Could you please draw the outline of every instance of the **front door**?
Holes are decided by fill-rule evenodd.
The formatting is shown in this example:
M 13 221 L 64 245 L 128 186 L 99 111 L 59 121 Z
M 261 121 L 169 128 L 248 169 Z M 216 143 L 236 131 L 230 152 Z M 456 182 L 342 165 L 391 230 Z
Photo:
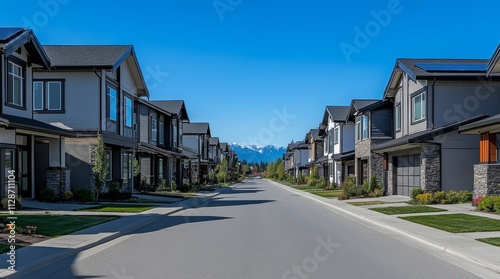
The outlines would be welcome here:
M 20 192 L 22 197 L 31 197 L 32 195 L 30 179 L 29 174 L 30 159 L 29 152 L 29 146 L 19 146 L 18 149 L 18 173 L 17 173 L 19 181 L 19 186 Z

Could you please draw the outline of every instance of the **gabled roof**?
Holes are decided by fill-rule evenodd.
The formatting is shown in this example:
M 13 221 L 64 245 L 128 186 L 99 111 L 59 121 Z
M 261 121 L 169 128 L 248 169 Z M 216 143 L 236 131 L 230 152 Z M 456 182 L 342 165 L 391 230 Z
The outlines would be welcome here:
M 68 137 L 75 137 L 74 133 L 47 123 L 40 121 L 28 118 L 21 117 L 10 115 L 4 114 L 0 114 L 0 121 L 4 125 L 8 127 L 24 129 L 39 132 L 53 134 Z
M 385 90 L 384 93 L 384 98 L 390 98 L 394 96 L 399 86 L 399 81 L 403 73 L 408 74 L 409 78 L 415 81 L 418 79 L 445 78 L 449 78 L 462 77 L 460 78 L 486 76 L 486 70 L 489 60 L 487 59 L 421 59 L 397 58 L 396 62 Z M 471 69 L 469 70 L 455 70 L 458 68 L 454 67 L 447 70 L 449 65 L 457 65 L 455 66 L 463 65 L 464 69 L 469 68 L 467 65 L 484 65 L 484 70 Z M 429 70 L 421 65 L 432 65 L 436 67 L 443 66 L 441 69 L 435 70 Z
M 321 139 L 319 135 L 320 130 L 318 129 L 311 129 L 306 135 L 306 140 L 310 138 L 311 139 L 313 140 L 311 141 L 321 141 Z
M 500 114 L 498 114 L 484 119 L 473 122 L 469 124 L 463 125 L 459 127 L 459 133 L 462 134 L 477 134 L 485 132 L 492 133 L 500 133 Z
M 372 103 L 371 104 L 362 106 L 359 110 L 358 108 L 358 112 L 363 113 L 378 109 L 379 108 L 390 105 L 391 103 L 391 101 L 387 100 L 379 100 L 379 101 Z
M 31 29 L 26 29 L 19 27 L 0 27 L 0 52 L 4 52 L 5 56 L 9 56 L 18 49 L 24 45 L 29 54 L 31 61 L 44 67 L 50 70 L 51 63 L 49 58 L 47 54 L 39 42 L 34 33 Z
M 189 119 L 185 105 L 185 102 L 182 100 L 151 100 L 152 103 L 161 108 L 171 113 L 176 115 L 180 115 L 183 120 L 185 120 L 189 121 Z
M 224 142 L 221 142 L 220 145 L 221 150 L 225 151 L 225 152 L 229 151 L 229 150 L 228 146 L 229 147 L 228 143 Z
M 135 74 L 139 77 L 141 85 L 137 86 L 140 97 L 141 96 L 149 97 L 149 93 L 133 47 L 132 45 L 47 45 L 42 46 L 50 58 L 52 69 L 101 69 L 109 71 L 114 71 L 131 56 L 135 67 L 129 67 L 133 74 Z
M 183 134 L 197 134 L 195 135 L 204 134 L 211 135 L 210 130 L 209 123 L 194 123 L 190 122 L 192 123 L 185 123 L 183 126 Z
M 209 145 L 218 145 L 219 143 L 219 138 L 217 137 L 211 137 L 209 141 Z
M 496 74 L 500 73 L 500 62 L 499 64 L 500 56 L 500 44 L 499 44 L 496 49 L 488 63 L 487 70 L 487 76 L 489 76 L 494 73 L 496 73 Z
M 454 131 L 458 130 L 460 126 L 475 122 L 479 120 L 484 119 L 488 116 L 484 115 L 479 115 L 473 117 L 462 120 L 448 125 L 436 128 L 433 128 L 422 131 L 395 139 L 389 141 L 381 144 L 375 145 L 371 150 L 380 153 L 385 152 L 389 152 L 398 147 L 400 147 L 423 142 L 434 139 L 435 137 Z
M 147 100 L 143 98 L 139 98 L 136 100 L 140 103 L 144 104 L 150 108 L 152 108 L 161 112 L 169 116 L 173 115 L 172 114 L 171 112 L 167 111 L 164 109 L 158 106 L 152 102 Z
M 345 121 L 346 121 L 350 118 L 349 117 L 361 112 L 364 109 L 382 100 L 372 99 L 353 99 L 351 102 L 349 113 L 346 117 Z
M 328 117 L 330 117 L 331 118 L 333 122 L 345 122 L 350 110 L 350 106 L 326 106 L 323 118 L 322 124 L 328 125 Z

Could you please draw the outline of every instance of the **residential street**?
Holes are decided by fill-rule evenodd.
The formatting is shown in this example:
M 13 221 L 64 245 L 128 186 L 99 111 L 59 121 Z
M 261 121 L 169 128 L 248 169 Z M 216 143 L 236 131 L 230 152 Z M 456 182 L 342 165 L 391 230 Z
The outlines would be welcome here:
M 241 278 L 389 278 L 494 278 L 498 275 L 442 252 L 382 229 L 351 219 L 332 209 L 276 186 L 266 180 L 254 179 L 215 198 L 207 204 L 172 215 L 116 240 L 80 253 L 77 258 L 68 258 L 41 271 L 37 271 L 24 278 L 126 278 L 130 279 L 151 278 L 200 278 L 204 279 Z

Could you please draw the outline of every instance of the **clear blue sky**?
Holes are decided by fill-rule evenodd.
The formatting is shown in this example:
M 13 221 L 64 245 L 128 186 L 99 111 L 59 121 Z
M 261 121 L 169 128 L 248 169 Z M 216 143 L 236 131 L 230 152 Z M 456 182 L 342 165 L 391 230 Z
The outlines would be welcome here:
M 490 58 L 500 41 L 500 29 L 498 25 L 498 12 L 500 4 L 493 0 L 476 2 L 415 0 L 385 1 L 308 1 L 217 0 L 115 1 L 40 0 L 36 1 L 23 1 L 23 5 L 10 1 L 4 2 L 0 25 L 32 27 L 42 44 L 134 44 L 143 72 L 147 77 L 152 99 L 185 99 L 192 122 L 210 121 L 213 135 L 224 141 L 262 145 L 271 144 L 283 146 L 292 140 L 301 140 L 310 128 L 316 128 L 321 120 L 325 105 L 348 105 L 353 98 L 380 98 L 397 57 L 433 58 Z M 284 109 L 294 118 L 279 118 L 275 113 Z M 365 38 L 356 32 L 356 27 L 363 31 Z M 354 51 L 346 56 L 344 51 Z

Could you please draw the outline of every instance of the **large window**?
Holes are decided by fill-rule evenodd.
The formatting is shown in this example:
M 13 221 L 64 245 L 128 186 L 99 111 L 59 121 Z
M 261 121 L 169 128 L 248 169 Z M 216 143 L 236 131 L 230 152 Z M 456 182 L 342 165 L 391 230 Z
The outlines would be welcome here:
M 336 127 L 334 131 L 334 144 L 338 144 L 339 140 L 339 127 Z
M 369 136 L 369 117 L 370 116 L 366 115 L 364 117 L 363 115 L 362 127 L 363 135 L 363 139 L 367 139 Z
M 413 97 L 412 98 L 412 108 L 413 114 L 412 121 L 414 122 L 425 119 L 426 111 L 426 107 L 425 103 L 426 103 L 425 97 L 425 92 L 423 92 Z
M 124 152 L 122 156 L 123 169 L 122 172 L 122 178 L 124 181 L 124 183 L 128 183 L 128 180 L 132 178 L 132 171 L 133 173 L 132 166 L 132 153 L 130 152 Z
M 329 153 L 333 153 L 334 151 L 334 140 L 333 129 L 330 129 L 328 133 L 328 151 Z
M 163 145 L 164 143 L 164 123 L 160 121 L 159 124 L 159 144 Z
M 358 141 L 362 139 L 362 131 L 361 120 L 361 116 L 357 116 L 356 119 L 356 127 L 357 131 L 356 132 L 357 136 L 356 136 Z
M 107 118 L 114 121 L 117 121 L 117 111 L 118 95 L 116 89 L 113 88 L 108 86 L 107 89 Z
M 396 131 L 402 130 L 401 129 L 401 105 L 402 104 L 398 103 L 395 108 L 395 127 Z
M 8 63 L 7 90 L 7 103 L 14 105 L 24 107 L 24 68 L 21 66 L 10 61 Z
M 172 121 L 173 137 L 173 147 L 177 147 L 178 145 L 178 119 L 173 119 Z
M 126 127 L 132 127 L 133 121 L 133 108 L 132 99 L 128 97 L 125 96 L 124 99 L 124 123 Z
M 106 150 L 106 161 L 108 169 L 108 171 L 106 179 L 107 181 L 111 181 L 112 177 L 112 151 L 110 150 Z
M 153 116 L 151 116 L 151 140 L 155 142 L 156 142 L 157 138 L 157 119 Z
M 42 110 L 51 111 L 59 111 L 63 109 L 63 81 L 33 81 L 33 109 L 39 111 L 44 111 Z
M 182 146 L 183 144 L 183 122 L 181 121 L 179 121 L 179 146 L 183 147 Z

